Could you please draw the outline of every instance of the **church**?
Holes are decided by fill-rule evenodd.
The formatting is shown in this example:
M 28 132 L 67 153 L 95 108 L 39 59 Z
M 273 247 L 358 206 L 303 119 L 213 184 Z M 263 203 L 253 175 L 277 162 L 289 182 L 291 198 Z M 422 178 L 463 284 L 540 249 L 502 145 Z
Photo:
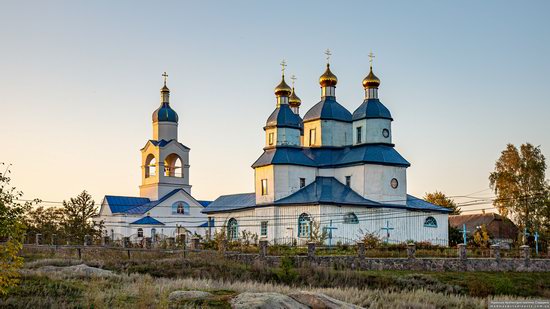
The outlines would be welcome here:
M 284 69 L 286 65 L 283 60 L 282 80 L 275 88 L 276 106 L 264 125 L 265 145 L 262 155 L 251 165 L 255 172 L 254 186 L 255 192 L 220 196 L 203 210 L 218 233 L 225 233 L 230 240 L 237 240 L 244 234 L 254 234 L 275 244 L 295 244 L 302 245 L 311 240 L 322 241 L 327 244 L 354 243 L 366 235 L 374 235 L 386 242 L 422 241 L 440 245 L 448 245 L 448 210 L 407 194 L 407 168 L 411 165 L 396 149 L 392 141 L 392 116 L 389 110 L 379 99 L 380 79 L 373 73 L 371 53 L 370 73 L 363 79 L 364 100 L 352 113 L 339 103 L 336 96 L 337 76 L 332 73 L 328 57 L 325 71 L 319 78 L 321 93 L 320 101 L 308 110 L 302 118 L 300 114 L 301 101 L 294 88 L 285 83 Z
M 196 200 L 191 194 L 191 186 L 189 182 L 189 155 L 190 149 L 178 141 L 178 114 L 170 106 L 170 91 L 166 84 L 167 73 L 163 73 L 165 85 L 161 88 L 160 105 L 152 114 L 153 136 L 141 150 L 141 170 L 142 178 L 139 197 L 106 195 L 102 201 L 99 214 L 94 220 L 98 222 L 104 221 L 104 234 L 114 240 L 119 240 L 127 236 L 133 243 L 142 242 L 147 238 L 157 241 L 170 237 L 176 237 L 180 235 L 186 235 L 188 239 L 195 234 L 205 235 L 208 230 L 207 216 L 201 212 L 210 202 Z

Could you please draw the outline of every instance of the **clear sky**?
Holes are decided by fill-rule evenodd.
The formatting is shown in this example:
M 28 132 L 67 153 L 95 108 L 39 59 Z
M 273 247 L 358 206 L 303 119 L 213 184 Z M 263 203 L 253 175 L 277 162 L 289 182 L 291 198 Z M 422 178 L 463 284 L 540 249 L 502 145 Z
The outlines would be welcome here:
M 151 113 L 158 107 L 162 71 L 168 71 L 172 105 L 179 115 L 180 141 L 191 148 L 191 182 L 194 196 L 200 199 L 215 199 L 218 195 L 253 191 L 253 171 L 250 166 L 262 152 L 264 140 L 263 124 L 275 106 L 274 88 L 280 80 L 280 62 L 283 57 L 288 62 L 287 73 L 297 75 L 296 92 L 302 99 L 302 115 L 321 98 L 318 79 L 325 66 L 324 49 L 331 48 L 331 69 L 338 77 L 337 100 L 352 112 L 361 104 L 364 94 L 360 81 L 368 72 L 368 52 L 375 52 L 375 72 L 381 80 L 380 98 L 393 114 L 393 137 L 398 151 L 413 164 L 408 171 L 408 191 L 416 196 L 438 189 L 450 195 L 463 195 L 488 189 L 488 176 L 506 143 L 541 145 L 546 158 L 550 157 L 550 101 L 548 96 L 550 67 L 550 1 L 172 1 L 3 1 L 0 10 L 0 162 L 12 163 L 13 184 L 25 192 L 25 197 L 57 201 L 74 196 L 86 188 L 99 203 L 104 194 L 137 195 L 140 182 L 140 149 L 152 135 Z M 479 195 L 490 196 L 489 190 Z

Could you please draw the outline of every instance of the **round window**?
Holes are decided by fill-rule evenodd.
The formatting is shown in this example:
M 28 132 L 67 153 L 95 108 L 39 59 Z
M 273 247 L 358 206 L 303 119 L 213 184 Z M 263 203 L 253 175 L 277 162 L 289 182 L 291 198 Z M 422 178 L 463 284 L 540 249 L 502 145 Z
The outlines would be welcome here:
M 383 129 L 382 133 L 385 138 L 388 138 L 390 133 L 389 134 L 389 130 L 387 129 Z
M 398 187 L 398 180 L 395 178 L 393 178 L 390 183 L 392 188 L 395 189 Z

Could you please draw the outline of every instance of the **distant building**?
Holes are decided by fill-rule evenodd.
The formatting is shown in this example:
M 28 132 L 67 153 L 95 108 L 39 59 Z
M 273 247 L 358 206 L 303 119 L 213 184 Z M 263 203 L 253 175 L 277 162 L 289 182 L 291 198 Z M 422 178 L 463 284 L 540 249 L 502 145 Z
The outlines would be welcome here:
M 486 213 L 484 214 L 479 214 L 457 215 L 449 217 L 449 224 L 452 226 L 462 230 L 465 224 L 469 235 L 481 228 L 484 224 L 492 239 L 493 243 L 510 244 L 514 242 L 517 238 L 519 230 L 515 224 L 511 220 L 496 213 Z
M 225 231 L 229 239 L 235 240 L 241 237 L 241 231 L 248 231 L 274 243 L 294 243 L 303 244 L 324 231 L 328 237 L 327 242 L 354 243 L 366 233 L 372 233 L 389 242 L 424 241 L 442 245 L 448 245 L 448 210 L 407 194 L 407 169 L 411 164 L 397 152 L 392 141 L 392 115 L 378 98 L 379 79 L 374 74 L 371 67 L 369 73 L 363 80 L 365 99 L 352 114 L 336 100 L 335 90 L 338 80 L 327 63 L 326 69 L 319 79 L 321 90 L 321 100 L 306 112 L 302 120 L 299 113 L 301 102 L 294 89 L 288 86 L 284 77 L 284 63 L 281 83 L 275 88 L 276 108 L 268 118 L 265 127 L 265 146 L 262 154 L 252 166 L 255 171 L 255 192 L 221 196 L 203 210 L 215 223 L 216 231 Z
M 209 202 L 196 200 L 191 194 L 191 186 L 189 182 L 189 153 L 190 149 L 178 141 L 178 115 L 171 107 L 169 101 L 170 91 L 166 85 L 166 74 L 164 84 L 161 90 L 161 106 L 155 110 L 152 117 L 153 127 L 153 138 L 147 142 L 141 150 L 142 156 L 141 168 L 142 174 L 142 182 L 139 197 L 106 195 L 102 201 L 99 216 L 93 220 L 99 221 L 104 220 L 105 234 L 116 240 L 129 236 L 131 241 L 138 242 L 148 237 L 156 240 L 168 237 L 175 237 L 179 234 L 185 234 L 189 236 L 195 233 L 204 235 L 208 229 L 207 218 L 201 211 Z

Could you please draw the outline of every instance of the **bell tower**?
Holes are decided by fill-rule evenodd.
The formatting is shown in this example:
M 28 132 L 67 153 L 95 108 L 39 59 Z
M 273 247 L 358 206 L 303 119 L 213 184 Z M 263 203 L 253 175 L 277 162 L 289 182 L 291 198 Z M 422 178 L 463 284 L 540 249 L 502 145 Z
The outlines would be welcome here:
M 184 189 L 187 193 L 191 194 L 191 185 L 189 185 L 189 153 L 190 149 L 177 141 L 178 122 L 179 118 L 177 114 L 170 106 L 169 98 L 170 92 L 166 84 L 168 75 L 163 72 L 164 84 L 160 91 L 161 95 L 161 103 L 159 108 L 155 110 L 152 117 L 153 127 L 153 139 L 149 140 L 141 150 L 142 156 L 142 183 L 140 187 L 140 196 L 149 198 L 152 200 L 158 200 L 168 193 L 176 189 Z

